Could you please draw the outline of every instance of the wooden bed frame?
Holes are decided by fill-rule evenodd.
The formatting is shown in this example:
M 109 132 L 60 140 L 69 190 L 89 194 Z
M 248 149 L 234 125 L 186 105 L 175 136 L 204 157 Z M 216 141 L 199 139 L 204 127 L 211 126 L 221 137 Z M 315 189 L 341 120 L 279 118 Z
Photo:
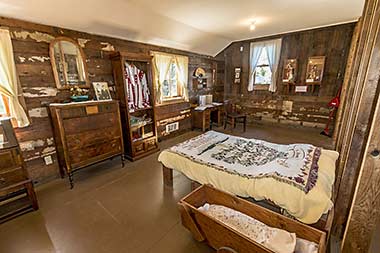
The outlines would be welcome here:
M 327 239 L 329 239 L 331 229 L 334 217 L 334 208 L 331 208 L 331 209 L 328 213 L 323 215 L 318 222 L 317 222 L 313 224 L 307 224 L 317 229 L 324 231 L 327 235 Z M 245 198 L 248 200 L 261 206 L 288 217 L 290 217 L 291 216 L 285 214 L 284 210 L 276 205 L 272 202 L 267 200 L 257 201 L 252 198 Z M 163 185 L 169 188 L 173 188 L 173 169 L 168 168 L 162 164 L 163 178 Z M 202 185 L 197 182 L 192 180 L 191 181 L 191 189 L 192 191 L 196 189 Z

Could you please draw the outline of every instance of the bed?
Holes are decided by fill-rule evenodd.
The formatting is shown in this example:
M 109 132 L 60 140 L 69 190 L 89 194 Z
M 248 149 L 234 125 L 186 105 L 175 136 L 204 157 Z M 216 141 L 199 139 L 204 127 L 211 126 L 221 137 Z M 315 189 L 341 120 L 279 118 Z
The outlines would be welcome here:
M 327 217 L 325 223 L 329 223 L 327 215 L 333 206 L 332 195 L 335 178 L 335 165 L 339 154 L 334 151 L 312 146 L 308 144 L 299 144 L 281 145 L 260 140 L 243 138 L 212 131 L 203 134 L 172 147 L 161 152 L 158 159 L 163 165 L 164 184 L 173 187 L 173 170 L 179 171 L 193 181 L 203 184 L 209 184 L 219 189 L 241 197 L 252 198 L 256 201 L 266 201 L 282 209 L 289 215 L 306 224 L 317 224 L 323 216 Z

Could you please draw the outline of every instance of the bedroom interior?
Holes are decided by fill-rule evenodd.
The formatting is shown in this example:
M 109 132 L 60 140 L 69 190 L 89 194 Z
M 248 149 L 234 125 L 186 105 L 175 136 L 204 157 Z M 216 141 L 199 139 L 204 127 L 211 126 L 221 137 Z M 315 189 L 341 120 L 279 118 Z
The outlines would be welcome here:
M 208 252 L 231 253 L 270 252 L 380 252 L 380 136 L 377 129 L 380 119 L 380 33 L 380 2 L 376 0 L 324 1 L 190 1 L 150 1 L 74 2 L 0 0 L 0 252 Z

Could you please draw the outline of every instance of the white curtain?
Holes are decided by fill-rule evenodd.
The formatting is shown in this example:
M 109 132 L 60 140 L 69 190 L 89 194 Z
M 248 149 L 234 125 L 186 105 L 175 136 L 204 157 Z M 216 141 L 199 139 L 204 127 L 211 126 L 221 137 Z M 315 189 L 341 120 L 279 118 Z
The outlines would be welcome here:
M 155 84 L 156 98 L 156 102 L 157 104 L 161 104 L 163 100 L 162 91 L 162 86 L 168 73 L 170 66 L 171 63 L 173 59 L 173 56 L 170 56 L 170 55 L 153 52 L 153 58 L 154 72 Z
M 175 58 L 176 65 L 178 72 L 178 81 L 182 91 L 182 97 L 183 97 L 185 101 L 189 101 L 188 90 L 187 85 L 188 87 L 188 57 L 184 56 L 180 56 L 176 55 Z
M 0 29 L 0 92 L 9 97 L 10 116 L 16 120 L 18 127 L 25 127 L 30 124 L 29 120 L 24 110 L 19 101 L 19 96 L 20 96 L 18 88 L 18 82 L 15 65 L 13 53 L 13 49 L 10 34 L 8 30 Z
M 267 41 L 265 44 L 265 48 L 267 53 L 269 64 L 272 74 L 271 83 L 269 87 L 269 91 L 271 92 L 275 92 L 277 88 L 277 83 L 276 85 L 277 80 L 277 76 L 279 61 L 280 60 L 281 48 L 282 41 L 281 39 L 277 39 L 275 40 Z
M 254 76 L 255 70 L 257 66 L 260 56 L 265 46 L 265 43 L 263 42 L 254 42 L 250 44 L 250 67 L 249 78 L 248 91 L 253 91 L 254 87 Z

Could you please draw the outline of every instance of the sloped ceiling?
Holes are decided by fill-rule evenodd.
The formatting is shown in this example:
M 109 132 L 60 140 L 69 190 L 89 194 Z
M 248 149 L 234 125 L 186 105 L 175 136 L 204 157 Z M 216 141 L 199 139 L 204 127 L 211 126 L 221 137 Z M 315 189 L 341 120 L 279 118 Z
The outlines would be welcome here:
M 185 50 L 210 55 L 215 55 L 233 41 L 324 26 L 357 20 L 361 14 L 365 0 L 233 0 L 95 0 L 0 0 L 0 16 L 16 18 L 43 24 L 57 26 L 92 33 Z M 257 28 L 253 32 L 248 29 L 252 20 L 256 20 Z

